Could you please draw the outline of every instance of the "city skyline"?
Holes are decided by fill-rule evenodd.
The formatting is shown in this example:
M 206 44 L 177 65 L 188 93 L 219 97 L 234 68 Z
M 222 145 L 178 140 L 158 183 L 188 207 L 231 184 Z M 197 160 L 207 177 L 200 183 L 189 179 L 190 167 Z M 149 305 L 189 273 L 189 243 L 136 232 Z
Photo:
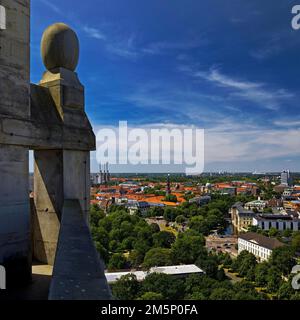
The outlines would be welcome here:
M 5 301 L 96 301 L 101 315 L 121 315 L 140 318 L 141 314 L 185 316 L 202 310 L 200 305 L 211 307 L 211 301 L 263 301 L 300 300 L 300 190 L 298 86 L 296 50 L 300 42 L 295 38 L 300 27 L 300 5 L 286 3 L 275 6 L 268 0 L 262 4 L 255 0 L 247 4 L 242 0 L 231 0 L 226 6 L 223 0 L 198 1 L 160 0 L 124 0 L 74 2 L 53 0 L 28 0 L 1 0 L 0 9 L 0 176 L 2 183 L 0 187 L 0 290 Z
M 39 39 L 46 26 L 60 19 L 77 29 L 81 44 L 81 56 L 78 71 L 81 75 L 81 80 L 86 87 L 86 110 L 90 118 L 95 132 L 103 126 L 117 126 L 119 120 L 127 120 L 131 126 L 148 127 L 152 125 L 196 126 L 206 129 L 205 171 L 281 171 L 288 167 L 291 171 L 300 171 L 299 152 L 300 111 L 297 104 L 299 93 L 298 64 L 299 32 L 292 29 L 291 25 L 293 1 L 285 1 L 274 6 L 272 1 L 254 1 L 246 4 L 241 1 L 231 1 L 225 4 L 217 0 L 204 3 L 189 1 L 183 5 L 181 1 L 164 2 L 156 1 L 143 2 L 131 0 L 126 2 L 116 0 L 108 2 L 87 0 L 84 4 L 78 3 L 39 0 L 32 3 L 33 14 L 31 36 L 32 64 L 32 82 L 39 82 L 44 71 L 39 52 Z M 91 169 L 96 172 L 98 165 L 92 153 Z M 110 168 L 112 172 L 122 172 L 123 166 Z

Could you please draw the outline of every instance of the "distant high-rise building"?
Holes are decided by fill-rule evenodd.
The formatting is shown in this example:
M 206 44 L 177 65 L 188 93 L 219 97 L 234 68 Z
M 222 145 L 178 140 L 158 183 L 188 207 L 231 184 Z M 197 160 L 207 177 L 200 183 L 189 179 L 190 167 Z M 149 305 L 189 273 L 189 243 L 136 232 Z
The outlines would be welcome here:
M 281 174 L 281 185 L 291 186 L 290 185 L 292 184 L 291 175 L 289 170 L 285 170 L 287 171 L 283 171 Z

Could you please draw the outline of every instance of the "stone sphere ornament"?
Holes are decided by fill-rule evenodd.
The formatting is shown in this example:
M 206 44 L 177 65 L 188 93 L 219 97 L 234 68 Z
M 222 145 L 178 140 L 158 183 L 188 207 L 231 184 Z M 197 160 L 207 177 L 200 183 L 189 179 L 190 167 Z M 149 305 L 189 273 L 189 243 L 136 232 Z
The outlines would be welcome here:
M 43 62 L 47 70 L 52 71 L 52 72 L 59 68 L 63 68 L 67 69 L 71 71 L 75 71 L 78 63 L 79 57 L 79 41 L 77 36 L 75 32 L 67 25 L 63 23 L 56 23 L 51 25 L 44 31 L 41 42 L 41 54 Z

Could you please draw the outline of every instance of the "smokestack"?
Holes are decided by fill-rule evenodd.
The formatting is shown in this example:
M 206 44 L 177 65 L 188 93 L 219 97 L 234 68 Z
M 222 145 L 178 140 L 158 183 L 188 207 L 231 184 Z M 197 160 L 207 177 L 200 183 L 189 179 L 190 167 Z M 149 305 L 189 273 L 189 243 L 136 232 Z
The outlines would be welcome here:
M 109 165 L 107 161 L 107 163 L 107 182 L 110 182 L 110 178 Z
M 100 172 L 99 176 L 100 174 L 99 184 L 101 185 L 103 182 L 103 175 L 101 163 L 100 162 L 99 168 Z

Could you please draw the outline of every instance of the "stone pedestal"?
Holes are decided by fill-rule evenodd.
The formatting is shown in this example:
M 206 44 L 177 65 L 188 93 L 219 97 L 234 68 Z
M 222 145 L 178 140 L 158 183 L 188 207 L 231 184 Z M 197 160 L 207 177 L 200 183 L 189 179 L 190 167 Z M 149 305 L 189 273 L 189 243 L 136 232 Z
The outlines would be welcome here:
M 75 71 L 79 53 L 79 48 L 76 34 L 64 24 L 56 24 L 48 28 L 43 35 L 42 46 L 42 54 L 44 62 L 48 70 L 44 72 L 42 79 L 36 89 L 42 91 L 46 90 L 51 98 L 52 103 L 48 107 L 55 110 L 57 117 L 49 117 L 48 123 L 62 129 L 61 136 L 61 148 L 54 150 L 45 150 L 46 148 L 35 148 L 34 200 L 35 204 L 34 225 L 34 256 L 40 261 L 50 264 L 54 263 L 57 246 L 64 200 L 75 199 L 79 201 L 85 223 L 88 223 L 90 190 L 90 158 L 89 151 L 94 149 L 95 141 L 90 123 L 84 111 L 84 87 L 80 82 Z M 43 105 L 39 101 L 36 105 Z M 50 144 L 53 139 L 49 139 Z

